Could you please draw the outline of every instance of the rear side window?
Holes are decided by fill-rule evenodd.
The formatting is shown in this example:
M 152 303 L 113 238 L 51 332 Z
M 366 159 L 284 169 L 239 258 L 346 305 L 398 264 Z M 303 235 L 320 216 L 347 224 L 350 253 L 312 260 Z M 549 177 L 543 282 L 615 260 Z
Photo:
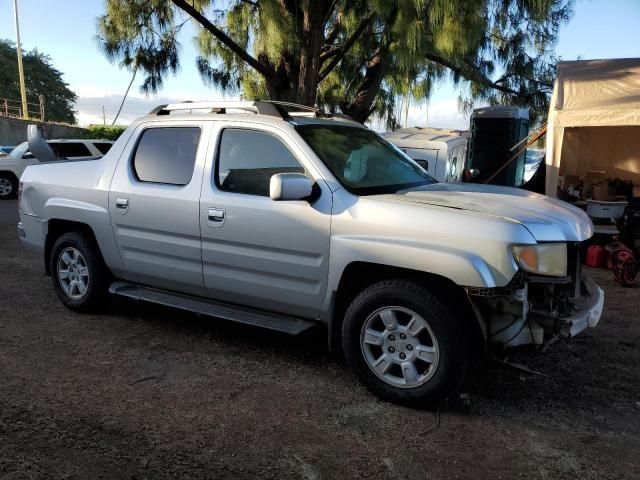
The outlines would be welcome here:
M 101 142 L 94 142 L 93 144 L 103 155 L 105 154 L 111 149 L 112 145 L 111 143 Z
M 294 172 L 304 174 L 305 171 L 283 142 L 275 136 L 265 132 L 242 129 L 224 129 L 220 143 L 217 170 L 217 185 L 221 190 L 254 195 L 269 196 L 270 179 L 273 174 Z
M 135 151 L 132 164 L 135 174 L 140 181 L 147 182 L 180 185 L 186 185 L 190 182 L 193 173 L 197 149 L 201 133 L 200 127 L 161 127 L 159 128 L 149 128 L 143 131 Z
M 70 142 L 50 142 L 49 145 L 55 153 L 57 157 L 62 158 L 88 157 L 93 155 L 84 143 Z

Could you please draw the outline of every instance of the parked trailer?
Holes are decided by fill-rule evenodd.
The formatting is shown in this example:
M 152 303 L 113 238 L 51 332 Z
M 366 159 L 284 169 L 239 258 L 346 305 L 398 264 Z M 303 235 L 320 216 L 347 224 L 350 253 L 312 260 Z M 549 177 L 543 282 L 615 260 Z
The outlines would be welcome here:
M 429 128 L 406 128 L 383 134 L 387 140 L 402 150 L 419 164 L 440 182 L 460 182 L 465 163 L 468 139 L 467 132 L 456 130 Z

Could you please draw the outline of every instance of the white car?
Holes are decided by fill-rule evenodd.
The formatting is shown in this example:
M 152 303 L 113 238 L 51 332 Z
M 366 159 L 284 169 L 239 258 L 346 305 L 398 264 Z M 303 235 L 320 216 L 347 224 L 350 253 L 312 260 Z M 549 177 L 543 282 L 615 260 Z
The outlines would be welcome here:
M 28 142 L 23 142 L 12 150 L 8 156 L 0 157 L 0 199 L 14 198 L 17 195 L 18 183 L 21 176 L 26 167 L 30 165 L 40 163 L 29 150 Z M 108 152 L 114 142 L 109 140 L 95 140 L 77 139 L 71 140 L 59 139 L 57 140 L 48 140 L 47 142 L 60 160 L 77 160 L 93 158 L 99 158 Z

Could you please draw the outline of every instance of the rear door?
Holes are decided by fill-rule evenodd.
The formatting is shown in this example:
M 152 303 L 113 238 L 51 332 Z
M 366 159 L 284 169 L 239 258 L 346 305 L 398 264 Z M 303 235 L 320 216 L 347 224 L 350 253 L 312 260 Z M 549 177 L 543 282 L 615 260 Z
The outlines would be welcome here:
M 272 127 L 244 123 L 236 125 L 232 124 L 215 128 L 212 139 L 209 165 L 203 179 L 200 215 L 204 282 L 208 295 L 214 299 L 312 319 L 318 316 L 326 293 L 328 270 L 332 192 L 288 134 Z M 316 182 L 317 193 L 313 201 L 273 201 L 269 196 L 270 179 L 273 174 L 286 172 L 303 173 Z
M 143 284 L 196 295 L 204 295 L 200 242 L 199 201 L 202 177 L 211 122 L 186 121 L 182 122 L 175 121 L 168 125 L 164 122 L 160 125 L 152 122 L 140 125 L 132 138 L 138 139 L 126 147 L 116 169 L 109 194 L 109 209 L 114 233 L 125 268 L 119 277 Z

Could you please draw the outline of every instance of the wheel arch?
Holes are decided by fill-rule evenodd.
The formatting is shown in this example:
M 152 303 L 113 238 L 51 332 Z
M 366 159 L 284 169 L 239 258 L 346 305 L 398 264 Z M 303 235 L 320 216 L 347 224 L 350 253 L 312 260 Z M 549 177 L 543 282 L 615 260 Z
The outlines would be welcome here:
M 0 175 L 6 175 L 10 177 L 17 183 L 18 183 L 19 179 L 18 178 L 14 172 L 10 170 L 0 170 Z
M 74 232 L 79 232 L 87 236 L 96 246 L 100 254 L 101 254 L 99 245 L 95 234 L 92 228 L 88 224 L 70 220 L 54 218 L 49 220 L 47 226 L 47 233 L 45 239 L 44 258 L 46 275 L 51 276 L 50 262 L 50 258 L 53 246 L 58 238 L 65 233 Z
M 454 309 L 454 314 L 462 316 L 469 319 L 471 342 L 474 358 L 483 355 L 486 347 L 486 332 L 483 320 L 469 299 L 466 289 L 443 276 L 433 273 L 371 262 L 355 261 L 347 265 L 344 269 L 333 298 L 330 317 L 328 323 L 328 334 L 329 348 L 334 351 L 341 351 L 341 334 L 344 315 L 349 304 L 357 294 L 372 284 L 394 278 L 400 278 L 410 280 L 425 286 L 431 290 L 437 295 L 448 297 L 446 304 Z

